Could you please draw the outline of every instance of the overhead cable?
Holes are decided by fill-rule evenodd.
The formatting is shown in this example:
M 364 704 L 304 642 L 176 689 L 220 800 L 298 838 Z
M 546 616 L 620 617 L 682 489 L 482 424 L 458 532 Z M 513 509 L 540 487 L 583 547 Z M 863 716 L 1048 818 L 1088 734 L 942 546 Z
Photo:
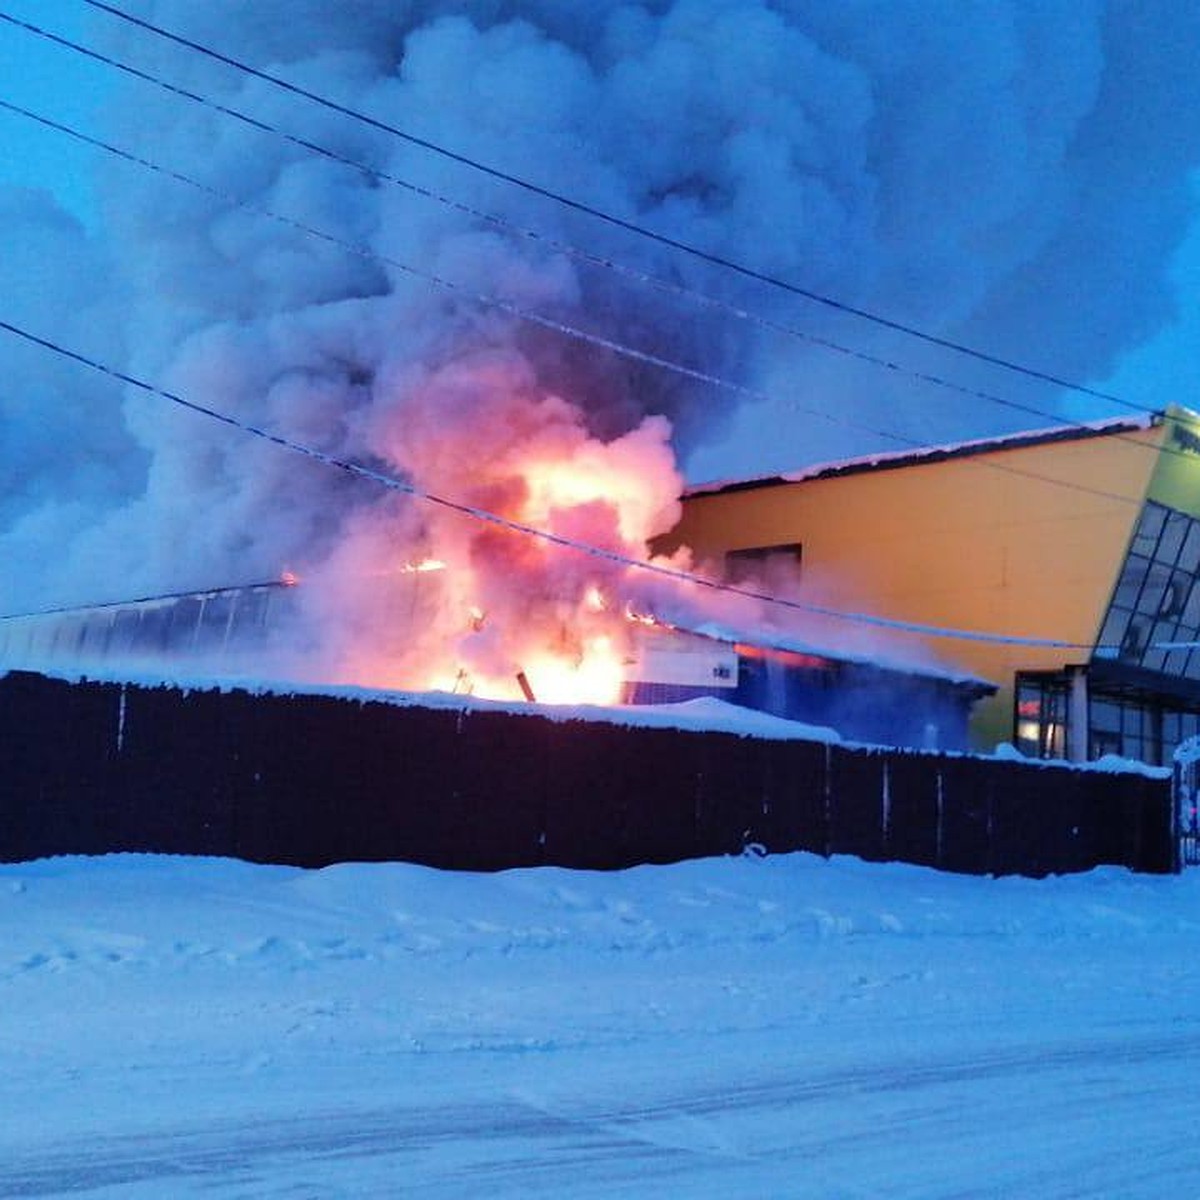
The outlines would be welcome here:
M 653 561 L 639 559 L 502 516 L 495 512 L 429 491 L 405 480 L 350 459 L 339 457 L 169 391 L 0 318 L 0 328 L 21 339 L 186 410 L 352 476 L 494 527 L 626 568 L 706 590 L 743 597 L 793 611 L 849 623 L 947 639 L 1033 647 L 1093 651 L 1093 645 L 1046 638 L 998 634 L 886 618 L 878 615 L 817 605 L 719 581 Z
M 602 349 L 641 364 L 656 367 L 757 402 L 773 399 L 768 393 L 633 347 L 530 310 L 497 297 L 475 291 L 453 281 L 382 254 L 369 247 L 347 241 L 335 235 L 212 187 L 182 172 L 161 166 L 153 161 L 0 97 L 0 107 L 148 170 L 191 187 L 222 202 L 267 218 L 377 264 L 388 266 L 480 306 L 501 311 L 520 320 Z M 990 460 L 971 459 L 973 465 L 1132 505 L 1140 502 L 1111 491 L 1026 470 Z M 789 402 L 794 409 L 836 425 L 896 441 L 916 450 L 928 448 L 920 440 Z M 1149 450 L 1156 448 L 1116 433 L 1113 437 Z M 1093 432 L 1089 426 L 1063 426 Z
M 269 219 L 379 265 L 388 266 L 480 306 L 495 309 L 523 321 L 613 353 L 641 364 L 656 367 L 758 402 L 772 399 L 768 393 L 600 335 L 533 311 L 496 296 L 478 292 L 442 276 L 422 270 L 364 245 L 346 241 L 338 236 L 216 188 L 187 175 L 88 134 L 0 97 L 0 107 L 131 163 L 191 187 L 219 201 Z M 919 447 L 918 441 L 793 403 L 795 410 L 841 426 Z
M 311 153 L 450 208 L 565 255 L 707 308 L 722 312 L 771 333 L 780 334 L 896 374 L 967 397 L 1062 423 L 1060 414 L 953 381 L 789 325 L 723 299 L 567 243 L 405 179 L 280 128 L 232 106 L 218 102 L 108 55 L 0 11 L 0 19 L 151 85 L 236 120 Z M 75 136 L 87 137 L 9 104 L 11 108 Z M 1135 411 L 1157 415 L 1157 410 L 1124 399 L 1117 402 Z
M 1132 409 L 1141 407 L 1121 397 L 921 329 L 809 289 L 654 230 L 566 194 L 538 184 L 406 130 L 244 62 L 100 0 L 82 0 L 87 5 L 201 55 L 375 129 L 401 139 L 424 150 L 619 229 L 762 284 L 915 339 L 1066 390 Z

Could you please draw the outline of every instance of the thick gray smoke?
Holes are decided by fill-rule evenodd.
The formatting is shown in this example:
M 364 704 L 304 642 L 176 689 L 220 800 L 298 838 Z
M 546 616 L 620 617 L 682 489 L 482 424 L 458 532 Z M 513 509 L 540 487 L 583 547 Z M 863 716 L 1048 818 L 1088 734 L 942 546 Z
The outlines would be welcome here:
M 1187 174 L 1200 160 L 1200 93 L 1200 9 L 1170 1 L 1002 0 L 987 5 L 896 0 L 652 0 L 615 6 L 557 0 L 361 0 L 349 5 L 316 0 L 128 0 L 128 10 L 454 150 L 752 268 L 992 352 L 1093 381 L 1170 316 L 1169 260 L 1191 217 Z M 653 447 L 666 416 L 688 475 L 765 473 L 908 439 L 970 436 L 1031 420 L 754 326 L 572 258 L 143 84 L 115 78 L 96 131 L 227 196 L 279 212 L 378 255 L 362 257 L 122 161 L 102 161 L 95 184 L 101 212 L 90 235 L 31 195 L 0 198 L 8 250 L 0 264 L 6 306 L 32 328 L 185 396 L 338 455 L 360 459 L 504 511 L 509 498 L 487 468 L 511 452 L 514 393 L 574 425 L 603 442 L 637 432 L 669 490 L 677 481 Z M 410 547 L 426 535 L 426 514 L 346 477 L 7 340 L 0 344 L 0 608 L 13 609 L 229 583 L 321 568 L 385 513 Z M 598 223 L 96 14 L 88 36 L 117 55 L 336 152 L 561 240 L 869 354 L 1054 409 L 1063 398 Z M 772 395 L 761 403 L 661 372 L 430 286 L 388 260 Z M 479 380 L 500 381 L 505 403 L 481 403 Z M 645 527 L 670 523 L 669 503 Z

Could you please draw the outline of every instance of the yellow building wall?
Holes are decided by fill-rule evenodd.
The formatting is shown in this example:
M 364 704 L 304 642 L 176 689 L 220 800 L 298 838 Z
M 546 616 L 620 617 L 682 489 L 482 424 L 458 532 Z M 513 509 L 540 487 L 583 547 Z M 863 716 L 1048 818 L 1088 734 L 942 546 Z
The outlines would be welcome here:
M 931 462 L 687 498 L 681 523 L 664 544 L 691 546 L 699 563 L 717 563 L 728 550 L 801 542 L 803 571 L 796 599 L 918 623 L 1015 637 L 1046 638 L 1090 646 L 1094 643 L 1157 459 L 1164 429 L 1158 428 L 999 450 Z M 938 665 L 954 667 L 1001 685 L 997 696 L 978 705 L 972 736 L 981 749 L 1012 738 L 1013 677 L 1018 670 L 1052 670 L 1089 658 L 1088 650 L 1054 649 L 875 631 L 873 647 L 883 651 L 882 637 L 907 658 L 917 651 Z M 832 645 L 850 652 L 859 646 L 864 631 L 848 623 L 824 623 L 823 630 L 845 640 Z

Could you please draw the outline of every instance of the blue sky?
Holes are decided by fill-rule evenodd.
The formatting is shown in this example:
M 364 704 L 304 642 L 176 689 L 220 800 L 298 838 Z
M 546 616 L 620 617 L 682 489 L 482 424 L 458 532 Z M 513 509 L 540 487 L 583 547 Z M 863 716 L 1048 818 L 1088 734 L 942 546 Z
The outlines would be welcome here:
M 84 129 L 94 129 L 98 108 L 103 102 L 105 80 L 101 72 L 75 54 L 6 24 L 0 24 L 0 76 L 4 79 L 3 96 L 13 102 Z M 8 183 L 51 190 L 62 205 L 85 220 L 92 214 L 88 178 L 90 153 L 67 138 L 10 112 L 0 112 L 0 179 Z M 18 1 L 5 6 L 7 12 L 65 36 L 77 38 L 84 33 L 84 9 L 76 0 L 41 0 L 36 4 Z

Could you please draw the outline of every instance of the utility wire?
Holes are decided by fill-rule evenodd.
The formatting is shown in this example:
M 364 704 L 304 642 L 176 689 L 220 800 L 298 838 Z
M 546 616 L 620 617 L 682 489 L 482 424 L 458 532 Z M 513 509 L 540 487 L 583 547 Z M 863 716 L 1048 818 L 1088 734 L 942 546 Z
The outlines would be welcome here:
M 495 296 L 478 292 L 439 275 L 422 270 L 360 244 L 349 242 L 335 235 L 213 187 L 187 175 L 88 134 L 0 97 L 0 107 L 128 162 L 184 184 L 226 204 L 269 219 L 378 265 L 388 266 L 480 306 L 501 311 L 520 320 L 613 353 L 641 364 L 656 367 L 757 402 L 771 400 L 770 394 L 719 376 L 581 329 L 566 322 L 537 313 Z M 835 424 L 916 447 L 922 442 L 791 402 L 794 410 Z
M 905 621 L 807 603 L 719 581 L 651 561 L 638 559 L 514 520 L 485 509 L 433 493 L 410 482 L 349 459 L 340 458 L 309 445 L 272 432 L 159 387 L 0 318 L 0 328 L 21 339 L 186 410 L 255 437 L 349 475 L 486 524 L 623 567 L 711 591 L 743 597 L 795 611 L 850 623 L 939 638 L 1033 647 L 1093 651 L 1093 645 L 1053 639 L 996 634 Z
M 622 230 L 781 291 L 918 340 L 1060 388 L 1133 409 L 1140 407 L 1118 396 L 928 332 L 790 282 L 661 233 L 573 197 L 535 183 L 376 118 L 133 15 L 102 0 L 83 0 L 89 7 L 104 12 L 141 29 L 253 77 L 434 154 Z
M 443 277 L 423 271 L 361 245 L 346 241 L 334 235 L 207 185 L 182 172 L 162 167 L 157 163 L 0 97 L 0 107 L 155 173 L 187 185 L 218 200 L 272 220 L 372 262 L 388 266 L 476 304 L 502 311 L 515 318 L 609 351 L 627 359 L 669 371 L 755 401 L 772 399 L 767 393 L 579 329 L 567 323 L 531 311 L 496 297 L 476 292 Z M 970 459 L 974 465 L 1135 506 L 1141 502 L 1107 490 L 1048 476 L 988 459 Z M 895 441 L 916 449 L 928 448 L 922 441 L 792 403 L 793 408 L 831 423 Z M 1112 437 L 1152 451 L 1158 448 L 1119 433 Z M 1094 427 L 1063 425 L 1094 434 Z M 1164 446 L 1161 451 L 1180 453 Z
M 771 333 L 780 334 L 896 374 L 967 397 L 1062 423 L 1061 415 L 954 381 L 808 332 L 711 295 L 551 237 L 382 170 L 284 130 L 250 114 L 181 87 L 144 70 L 0 11 L 0 20 L 147 83 L 285 141 L 304 150 L 360 172 L 377 181 L 390 183 L 426 200 L 430 200 L 585 263 L 611 271 L 649 287 L 729 315 Z M 1157 416 L 1157 410 L 1120 399 L 1124 407 Z

